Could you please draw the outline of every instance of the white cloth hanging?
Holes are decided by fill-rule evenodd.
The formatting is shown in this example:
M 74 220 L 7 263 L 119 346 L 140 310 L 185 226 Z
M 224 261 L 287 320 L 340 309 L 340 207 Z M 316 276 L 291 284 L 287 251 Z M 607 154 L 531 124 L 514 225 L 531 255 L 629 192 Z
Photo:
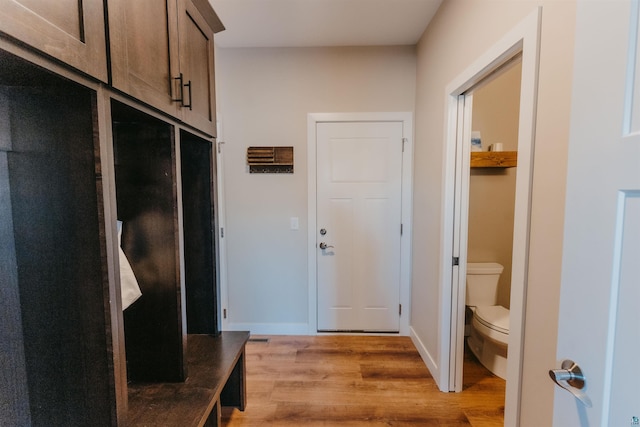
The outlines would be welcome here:
M 124 252 L 121 247 L 122 221 L 117 220 L 119 261 L 120 267 L 120 274 L 122 305 L 122 310 L 126 309 L 142 295 L 139 285 L 131 266 Z

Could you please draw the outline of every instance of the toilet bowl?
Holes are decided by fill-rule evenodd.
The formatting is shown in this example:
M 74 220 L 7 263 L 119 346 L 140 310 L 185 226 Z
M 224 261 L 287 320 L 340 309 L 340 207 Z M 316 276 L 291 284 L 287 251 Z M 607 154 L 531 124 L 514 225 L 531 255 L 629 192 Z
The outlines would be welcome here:
M 508 338 L 509 334 L 509 310 L 497 304 L 497 291 L 499 277 L 503 270 L 503 266 L 497 263 L 467 263 L 467 281 L 466 304 L 470 309 L 472 313 L 471 329 L 467 341 L 469 348 L 483 365 L 493 373 L 506 380 Z

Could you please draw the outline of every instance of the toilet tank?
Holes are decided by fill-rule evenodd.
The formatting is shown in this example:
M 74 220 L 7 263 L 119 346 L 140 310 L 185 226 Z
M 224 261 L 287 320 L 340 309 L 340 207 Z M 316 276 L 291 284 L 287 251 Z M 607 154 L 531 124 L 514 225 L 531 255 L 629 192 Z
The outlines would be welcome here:
M 499 277 L 503 270 L 503 266 L 498 263 L 467 263 L 466 286 L 466 305 L 471 306 L 490 306 L 497 305 L 497 294 Z

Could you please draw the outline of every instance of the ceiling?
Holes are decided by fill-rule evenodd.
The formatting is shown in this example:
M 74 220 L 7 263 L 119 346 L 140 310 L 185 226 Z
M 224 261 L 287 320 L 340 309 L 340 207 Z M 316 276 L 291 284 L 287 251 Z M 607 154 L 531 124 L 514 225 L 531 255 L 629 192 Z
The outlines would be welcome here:
M 285 47 L 415 45 L 443 0 L 209 0 L 227 30 L 216 35 L 216 45 L 220 47 Z

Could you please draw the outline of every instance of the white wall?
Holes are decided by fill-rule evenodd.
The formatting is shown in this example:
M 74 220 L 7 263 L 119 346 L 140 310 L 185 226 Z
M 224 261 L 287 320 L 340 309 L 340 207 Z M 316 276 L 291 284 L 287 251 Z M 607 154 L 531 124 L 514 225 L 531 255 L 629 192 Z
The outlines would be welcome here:
M 416 60 L 415 47 L 374 47 L 370 48 L 290 48 L 216 49 L 216 79 L 219 122 L 223 125 L 226 210 L 227 225 L 225 233 L 228 254 L 229 328 L 247 328 L 256 333 L 306 333 L 308 319 L 307 270 L 307 114 L 313 112 L 370 112 L 413 111 L 415 104 L 415 80 Z M 259 145 L 294 146 L 295 170 L 293 175 L 249 174 L 246 167 L 246 147 Z M 292 232 L 289 226 L 291 217 L 299 217 L 300 229 Z
M 419 340 L 439 354 L 440 306 L 440 266 L 443 261 L 439 252 L 442 198 L 445 107 L 445 87 L 506 33 L 532 12 L 539 5 L 543 5 L 541 38 L 541 50 L 532 201 L 531 231 L 524 357 L 521 426 L 551 425 L 554 388 L 546 373 L 556 363 L 555 355 L 563 228 L 564 196 L 569 125 L 575 13 L 575 1 L 448 0 L 444 2 L 420 41 L 418 47 L 415 141 L 414 212 L 412 308 L 411 325 Z

